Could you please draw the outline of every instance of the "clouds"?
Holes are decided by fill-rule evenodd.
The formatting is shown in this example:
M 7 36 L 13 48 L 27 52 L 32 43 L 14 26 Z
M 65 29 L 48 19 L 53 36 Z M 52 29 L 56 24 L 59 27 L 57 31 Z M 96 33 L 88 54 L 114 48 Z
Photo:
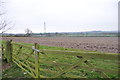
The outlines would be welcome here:
M 117 4 L 119 0 L 8 0 L 7 7 L 7 17 L 13 21 L 14 22 L 15 20 L 16 24 L 14 31 L 15 30 L 18 32 L 24 32 L 25 27 L 26 28 L 30 28 L 34 31 L 32 32 L 43 32 L 43 22 L 46 21 L 47 25 L 47 32 L 60 32 L 64 31 L 70 32 L 75 31 L 94 30 L 117 30 L 117 21 L 118 15 L 117 17 L 118 11 L 117 12 L 118 5 L 119 4 Z M 37 29 L 39 28 L 40 30 Z

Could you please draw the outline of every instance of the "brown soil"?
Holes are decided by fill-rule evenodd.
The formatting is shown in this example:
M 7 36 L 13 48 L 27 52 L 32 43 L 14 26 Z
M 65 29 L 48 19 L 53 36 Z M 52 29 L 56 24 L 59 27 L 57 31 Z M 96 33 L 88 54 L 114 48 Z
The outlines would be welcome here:
M 6 62 L 7 61 L 2 61 L 2 70 L 4 71 L 6 69 L 10 68 L 12 65 L 11 64 Z
M 54 46 L 58 46 L 68 48 L 72 48 L 84 50 L 97 51 L 106 52 L 115 53 L 119 53 L 118 50 L 118 37 L 4 37 L 1 39 L 5 40 L 9 40 L 11 39 L 16 42 L 29 43 L 39 43 L 41 45 Z

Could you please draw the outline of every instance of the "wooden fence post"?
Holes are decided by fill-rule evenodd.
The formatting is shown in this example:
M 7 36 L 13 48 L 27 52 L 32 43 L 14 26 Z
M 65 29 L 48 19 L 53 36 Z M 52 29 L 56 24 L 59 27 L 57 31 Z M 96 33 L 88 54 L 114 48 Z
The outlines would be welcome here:
M 5 53 L 7 60 L 7 62 L 12 62 L 12 43 L 11 45 L 12 40 L 6 42 Z
M 35 51 L 35 67 L 36 79 L 38 79 L 40 75 L 39 74 L 39 52 Z M 39 46 L 36 42 L 35 45 L 35 49 L 39 49 Z
M 4 54 L 4 48 L 2 43 L 2 57 Z

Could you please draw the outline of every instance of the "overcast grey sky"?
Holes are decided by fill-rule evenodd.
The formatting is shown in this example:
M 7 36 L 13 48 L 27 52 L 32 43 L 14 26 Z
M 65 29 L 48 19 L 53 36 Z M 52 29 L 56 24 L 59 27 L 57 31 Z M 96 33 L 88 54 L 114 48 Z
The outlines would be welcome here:
M 15 23 L 15 25 L 12 29 L 7 32 L 10 33 L 25 33 L 25 29 L 28 28 L 35 32 L 39 33 L 40 32 L 44 32 L 43 23 L 46 22 L 46 31 L 49 32 L 78 32 L 85 31 L 100 30 L 109 31 L 118 29 L 118 1 L 120 0 L 5 0 L 6 3 L 5 4 L 7 5 L 5 9 L 6 9 L 7 14 L 5 15 L 7 20 L 12 21 L 12 23 Z

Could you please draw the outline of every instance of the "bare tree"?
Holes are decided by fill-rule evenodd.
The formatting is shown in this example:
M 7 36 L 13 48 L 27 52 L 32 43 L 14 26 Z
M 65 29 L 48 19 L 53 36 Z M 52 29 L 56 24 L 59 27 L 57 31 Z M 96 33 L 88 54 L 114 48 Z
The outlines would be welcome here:
M 3 2 L 0 0 L 0 33 L 2 33 L 2 34 L 6 32 L 12 28 L 9 26 L 10 22 L 9 22 L 3 18 L 3 16 L 5 13 L 3 10 L 3 8 L 4 2 Z
M 12 28 L 10 27 L 9 26 L 10 22 L 9 24 L 6 20 L 2 20 L 4 21 L 0 21 L 0 30 L 2 34 L 6 32 Z
M 31 30 L 27 28 L 28 29 L 25 29 L 26 36 L 31 36 L 32 35 L 32 31 Z

